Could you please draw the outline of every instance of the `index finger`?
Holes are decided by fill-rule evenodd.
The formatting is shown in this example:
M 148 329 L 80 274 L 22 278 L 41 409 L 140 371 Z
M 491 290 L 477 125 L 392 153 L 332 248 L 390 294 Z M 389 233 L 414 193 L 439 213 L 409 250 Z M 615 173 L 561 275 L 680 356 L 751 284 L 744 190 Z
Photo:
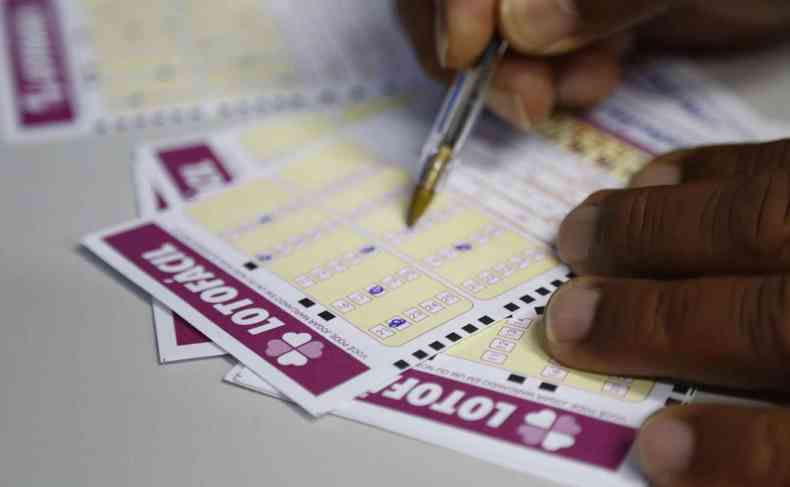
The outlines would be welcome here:
M 526 54 L 535 54 L 546 55 L 563 53 L 575 50 L 596 40 L 606 37 L 638 23 L 652 18 L 666 10 L 672 2 L 671 0 L 502 0 L 500 8 L 499 25 L 502 35 L 509 40 L 514 49 Z
M 443 67 L 453 69 L 463 69 L 473 64 L 479 57 L 490 42 L 495 30 L 496 24 L 498 0 L 435 0 L 436 17 L 435 21 L 437 54 L 440 63 Z

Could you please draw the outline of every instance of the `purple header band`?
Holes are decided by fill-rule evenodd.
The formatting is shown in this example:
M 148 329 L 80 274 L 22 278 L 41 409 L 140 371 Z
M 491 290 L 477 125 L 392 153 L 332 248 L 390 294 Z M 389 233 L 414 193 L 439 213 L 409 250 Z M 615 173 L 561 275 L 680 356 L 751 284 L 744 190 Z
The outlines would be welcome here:
M 76 117 L 75 104 L 73 98 L 73 87 L 66 67 L 65 48 L 56 6 L 53 0 L 5 0 L 3 4 L 5 11 L 6 44 L 10 61 L 18 122 L 23 128 L 33 128 L 74 122 Z
M 180 346 L 207 343 L 212 341 L 192 326 L 178 314 L 170 311 L 173 321 L 173 326 L 175 333 L 176 344 Z M 158 191 L 154 191 L 157 210 L 164 210 L 168 208 L 166 201 Z
M 211 327 L 216 327 L 228 334 L 237 342 L 280 371 L 308 391 L 317 396 L 367 371 L 368 367 L 236 278 L 214 264 L 154 223 L 149 223 L 106 237 L 105 242 L 140 270 L 175 294 L 209 321 Z
M 360 399 L 366 402 L 513 444 L 518 446 L 616 471 L 623 462 L 635 440 L 636 434 L 635 429 L 555 408 L 531 401 L 502 394 L 483 388 L 411 369 L 405 372 L 400 379 L 384 389 Z
M 226 166 L 207 144 L 197 144 L 176 149 L 160 151 L 158 155 L 161 165 L 177 188 L 182 198 L 189 199 L 206 190 L 219 188 L 233 181 L 233 177 Z
M 208 343 L 212 341 L 206 337 L 199 331 L 189 324 L 186 320 L 176 313 L 171 312 L 173 320 L 174 331 L 175 331 L 176 344 L 180 346 Z

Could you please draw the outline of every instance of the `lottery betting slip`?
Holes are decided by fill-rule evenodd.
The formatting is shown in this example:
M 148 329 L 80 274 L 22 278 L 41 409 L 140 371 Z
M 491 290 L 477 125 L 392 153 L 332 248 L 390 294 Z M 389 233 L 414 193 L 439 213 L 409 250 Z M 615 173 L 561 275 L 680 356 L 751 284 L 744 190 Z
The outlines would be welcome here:
M 251 163 L 251 158 L 233 157 L 229 154 L 219 154 L 216 147 L 212 149 L 199 140 L 187 139 L 163 146 L 145 147 L 138 151 L 139 163 L 135 165 L 135 185 L 140 216 L 149 216 L 170 206 L 191 200 L 203 192 L 230 185 L 255 169 L 256 165 Z M 358 121 L 391 106 L 394 100 L 385 100 L 356 105 L 346 109 L 296 112 L 287 114 L 280 114 L 256 125 L 245 133 L 244 138 L 252 140 L 261 136 L 276 143 L 270 143 L 266 154 L 257 154 L 269 160 L 296 149 L 309 140 L 327 133 L 354 121 Z M 224 355 L 224 351 L 190 325 L 182 318 L 154 299 L 152 304 L 158 352 L 161 363 L 166 363 Z M 156 188 L 153 179 L 155 174 L 166 174 L 171 184 L 161 185 L 168 191 Z
M 277 388 L 315 414 L 326 412 L 463 338 L 509 313 L 505 306 L 524 296 L 530 279 L 550 272 L 556 280 L 564 278 L 550 254 L 537 242 L 516 233 L 494 214 L 450 196 L 441 201 L 433 223 L 410 233 L 405 227 L 401 213 L 410 185 L 410 174 L 367 147 L 378 128 L 365 122 L 342 131 L 346 140 L 331 138 L 231 187 L 200 197 L 193 203 L 91 237 L 85 242 L 96 253 L 191 323 L 212 341 L 273 383 Z M 510 248 L 513 270 L 507 278 L 497 278 L 487 269 L 503 248 Z M 439 270 L 429 255 L 440 251 L 457 262 Z M 449 245 L 458 236 L 483 241 L 478 250 L 473 242 Z
M 145 148 L 141 151 L 137 182 L 142 202 L 145 193 L 149 211 L 196 197 L 193 202 L 164 214 L 90 239 L 110 259 L 123 259 L 104 243 L 131 229 L 155 223 L 178 237 L 174 245 L 196 244 L 194 250 L 245 282 L 265 283 L 261 295 L 302 319 L 309 331 L 272 328 L 264 352 L 296 368 L 322 359 L 326 343 L 312 338 L 332 334 L 369 340 L 361 343 L 400 348 L 415 337 L 404 332 L 431 333 L 432 305 L 424 306 L 428 300 L 452 310 L 429 286 L 408 288 L 423 279 L 437 281 L 443 290 L 487 313 L 479 318 L 460 309 L 459 330 L 426 342 L 405 359 L 407 370 L 389 367 L 392 373 L 350 404 L 335 408 L 340 415 L 574 485 L 594 480 L 607 485 L 644 485 L 630 454 L 636 430 L 645 417 L 666 403 L 689 401 L 694 391 L 687 387 L 575 372 L 552 362 L 541 350 L 538 318 L 549 294 L 566 279 L 567 272 L 552 259 L 549 245 L 562 215 L 594 188 L 619 186 L 655 152 L 720 139 L 752 139 L 760 125 L 747 124 L 746 130 L 722 133 L 736 107 L 715 119 L 714 105 L 657 96 L 656 87 L 684 80 L 667 68 L 628 86 L 652 97 L 653 103 L 632 111 L 624 94 L 585 118 L 558 117 L 529 139 L 512 136 L 495 123 L 481 129 L 435 218 L 412 233 L 397 224 L 408 193 L 408 166 L 422 139 L 429 116 L 391 102 L 341 113 L 325 112 L 274 119 L 236 131 Z M 309 194 L 313 206 L 301 202 L 272 209 L 268 197 L 239 212 L 250 193 L 271 193 L 270 180 Z M 238 366 L 226 379 L 257 391 L 294 397 L 268 374 Z M 384 252 L 375 266 L 342 262 L 345 240 L 365 258 Z M 394 257 L 422 275 L 412 281 L 387 272 Z M 155 245 L 149 257 L 166 266 L 178 264 L 168 249 Z M 274 275 L 302 293 L 292 297 L 268 282 Z M 398 294 L 397 306 L 418 302 L 409 312 L 387 307 L 387 293 Z M 189 282 L 189 268 L 175 274 L 159 273 L 159 279 Z M 629 119 L 627 136 L 612 126 Z M 233 302 L 208 303 L 232 313 Z M 237 265 L 221 253 L 232 246 Z M 294 336 L 282 332 L 311 334 L 311 342 Z M 300 243 L 298 237 L 317 231 L 318 236 Z M 443 214 L 455 205 L 464 208 L 460 214 Z M 223 342 L 209 337 L 247 364 Z M 257 271 L 272 273 L 256 282 Z M 294 299 L 306 295 L 308 308 Z M 269 316 L 286 321 L 268 307 Z M 308 379 L 291 375 L 301 386 Z M 269 325 L 253 323 L 247 329 Z M 378 353 L 373 345 L 363 350 Z
M 122 2 L 111 0 L 3 0 L 0 4 L 0 78 L 5 136 L 11 140 L 42 140 L 57 136 L 124 131 L 215 117 L 232 118 L 302 106 L 335 104 L 404 89 L 416 79 L 419 71 L 400 29 L 391 3 L 360 0 L 300 0 L 237 0 L 225 2 L 183 0 Z
M 676 62 L 662 62 L 632 70 L 625 83 L 612 99 L 589 116 L 597 125 L 618 133 L 627 133 L 637 142 L 641 140 L 658 152 L 689 144 L 693 137 L 714 141 L 712 137 L 752 138 L 759 124 L 756 117 L 728 93 L 697 74 L 688 64 Z M 286 154 L 349 123 L 368 117 L 392 105 L 393 100 L 380 100 L 341 110 L 308 111 L 274 116 L 245 130 L 225 137 L 238 139 L 222 146 L 241 148 L 238 154 L 215 155 L 204 148 L 188 151 L 174 151 L 164 147 L 145 147 L 140 150 L 136 184 L 142 215 L 149 215 L 167 205 L 168 199 L 173 205 L 191 199 L 202 191 L 233 183 L 248 171 Z M 160 361 L 164 363 L 221 355 L 223 351 L 162 305 L 154 303 L 154 312 Z M 169 191 L 154 190 L 148 174 L 166 173 L 171 184 L 164 185 Z M 532 219 L 530 231 L 542 231 L 548 241 L 556 223 L 544 223 L 539 219 Z M 617 158 L 623 162 L 626 154 L 589 155 L 603 160 Z M 191 139 L 168 145 L 172 147 L 202 146 Z M 637 155 L 631 163 L 631 169 L 639 165 L 643 156 Z M 594 136 L 584 143 L 590 148 L 598 143 Z M 558 123 L 543 130 L 560 130 L 562 124 L 559 118 Z M 505 186 L 509 185 L 507 171 L 500 180 Z M 613 166 L 621 179 L 628 175 Z M 524 188 L 526 193 L 533 193 L 536 188 Z M 553 142 L 560 143 L 561 139 L 554 137 Z M 565 136 L 566 147 L 571 139 Z M 525 147 L 518 147 L 517 151 L 525 151 Z M 622 162 L 618 167 L 627 168 Z

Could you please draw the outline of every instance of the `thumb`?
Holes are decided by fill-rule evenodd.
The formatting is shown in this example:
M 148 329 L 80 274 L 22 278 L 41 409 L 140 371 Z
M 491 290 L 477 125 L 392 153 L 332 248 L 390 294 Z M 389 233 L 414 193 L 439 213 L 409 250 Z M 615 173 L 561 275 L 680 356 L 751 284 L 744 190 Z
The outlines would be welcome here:
M 500 7 L 500 31 L 515 49 L 525 54 L 558 54 L 574 50 L 591 42 L 651 18 L 665 11 L 674 0 L 502 0 Z

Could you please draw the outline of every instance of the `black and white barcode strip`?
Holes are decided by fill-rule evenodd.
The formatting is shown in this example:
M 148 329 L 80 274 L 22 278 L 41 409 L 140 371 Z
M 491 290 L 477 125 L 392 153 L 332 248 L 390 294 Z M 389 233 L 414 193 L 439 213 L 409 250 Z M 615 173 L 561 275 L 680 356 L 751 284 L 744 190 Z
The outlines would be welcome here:
M 478 318 L 476 322 L 466 324 L 455 331 L 448 334 L 441 340 L 435 341 L 428 345 L 429 350 L 417 350 L 393 363 L 394 367 L 401 371 L 412 367 L 450 346 L 461 339 L 469 337 L 492 324 L 497 320 L 487 315 Z M 537 315 L 542 315 L 549 296 L 567 281 L 574 277 L 571 273 L 562 278 L 555 280 L 548 284 L 544 284 L 519 298 L 520 304 L 512 302 L 506 304 L 502 307 L 508 314 L 520 310 L 526 305 L 531 305 Z M 541 389 L 555 391 L 557 386 L 546 383 L 541 385 Z M 512 382 L 523 383 L 527 379 L 513 375 L 517 378 Z M 509 316 L 504 314 L 499 320 Z

